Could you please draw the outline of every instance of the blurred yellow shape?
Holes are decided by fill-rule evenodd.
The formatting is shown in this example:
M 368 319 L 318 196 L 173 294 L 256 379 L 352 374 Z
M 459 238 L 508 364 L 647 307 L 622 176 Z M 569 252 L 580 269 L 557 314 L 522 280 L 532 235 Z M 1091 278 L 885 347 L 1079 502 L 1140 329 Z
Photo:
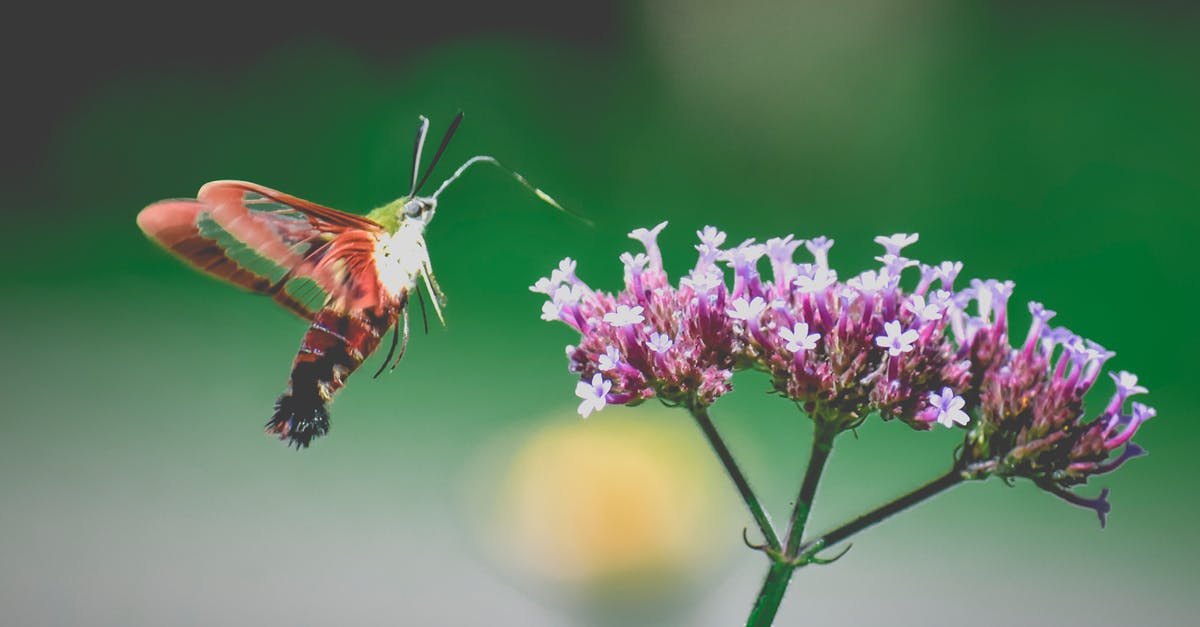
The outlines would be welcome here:
M 586 421 L 566 416 L 534 433 L 517 450 L 500 485 L 498 519 L 506 549 L 519 569 L 547 582 L 579 586 L 594 592 L 636 589 L 649 581 L 658 593 L 673 593 L 707 574 L 739 532 L 720 509 L 730 505 L 723 477 L 704 440 L 683 413 L 646 407 L 606 412 Z

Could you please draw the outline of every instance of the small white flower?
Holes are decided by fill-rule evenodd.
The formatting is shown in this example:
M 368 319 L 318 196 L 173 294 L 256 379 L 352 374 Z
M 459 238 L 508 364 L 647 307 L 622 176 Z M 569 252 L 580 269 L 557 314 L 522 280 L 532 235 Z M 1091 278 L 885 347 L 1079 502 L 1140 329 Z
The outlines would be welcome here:
M 529 288 L 531 292 L 546 294 L 547 296 L 551 295 L 557 283 L 553 282 L 550 278 L 542 277 L 535 284 L 530 286 Z
M 711 266 L 705 270 L 697 271 L 693 271 L 690 277 L 685 277 L 681 280 L 681 284 L 691 287 L 696 293 L 701 294 L 708 293 L 723 283 L 724 276 L 715 266 Z
M 916 242 L 919 238 L 919 234 L 915 233 L 911 234 L 897 233 L 890 236 L 878 236 L 874 238 L 875 242 L 883 246 L 888 255 L 898 255 L 903 248 Z
M 752 320 L 757 320 L 766 309 L 766 303 L 762 297 L 755 297 L 748 302 L 744 297 L 740 297 L 732 302 L 733 309 L 727 310 L 727 314 L 734 319 L 749 321 Z
M 940 320 L 942 317 L 941 308 L 933 302 L 927 303 L 922 295 L 912 295 L 910 299 L 904 304 L 904 308 L 913 313 L 922 321 L 929 321 Z
M 1138 376 L 1126 371 L 1122 371 L 1118 373 L 1109 373 L 1113 379 L 1121 395 L 1127 397 L 1136 394 L 1148 394 L 1147 388 L 1138 384 Z
M 823 236 L 819 236 L 803 242 L 805 246 L 814 257 L 816 266 L 820 268 L 828 269 L 828 252 L 834 244 L 834 240 Z
M 612 382 L 605 380 L 601 374 L 596 373 L 590 384 L 583 381 L 578 382 L 575 393 L 582 401 L 578 407 L 577 411 L 583 418 L 587 418 L 592 412 L 602 410 L 607 404 L 606 396 L 611 389 Z
M 962 262 L 943 261 L 937 268 L 935 274 L 935 278 L 940 278 L 943 282 L 945 287 L 949 289 L 963 268 Z
M 944 310 L 954 305 L 954 295 L 948 291 L 938 289 L 929 294 L 928 304 L 933 305 L 939 308 L 939 310 Z
M 663 221 L 651 229 L 641 228 L 636 229 L 628 234 L 628 237 L 641 241 L 649 249 L 654 242 L 661 231 L 667 226 L 668 222 Z
M 885 335 L 877 336 L 875 339 L 876 344 L 881 347 L 886 348 L 891 356 L 898 356 L 903 353 L 913 351 L 913 345 L 920 336 L 915 330 L 908 330 L 901 332 L 901 325 L 899 321 L 891 321 L 884 324 Z
M 584 294 L 583 290 L 580 286 L 563 284 L 558 287 L 553 293 L 552 300 L 561 306 L 575 305 L 581 300 Z
M 673 340 L 665 333 L 662 334 L 651 332 L 646 346 L 657 353 L 665 353 L 673 344 Z
M 789 351 L 795 353 L 815 349 L 817 341 L 822 337 L 819 333 L 808 334 L 809 329 L 808 324 L 804 322 L 799 322 L 794 325 L 793 329 L 782 328 L 778 333 L 787 343 L 785 348 Z
M 642 271 L 649 261 L 649 257 L 643 253 L 639 253 L 634 255 L 626 251 L 620 255 L 619 259 L 625 267 L 627 271 L 639 273 Z
M 560 261 L 557 270 L 552 271 L 550 281 L 555 284 L 565 282 L 572 282 L 575 276 L 576 262 L 568 256 Z
M 813 272 L 811 276 L 802 275 L 797 277 L 793 282 L 796 287 L 803 293 L 811 293 L 822 292 L 837 281 L 836 273 L 826 268 L 821 267 L 817 267 Z
M 543 304 L 541 318 L 546 321 L 557 321 L 561 319 L 562 307 L 561 305 L 553 301 L 548 301 Z
M 955 424 L 965 425 L 969 423 L 970 418 L 962 409 L 966 403 L 963 398 L 954 394 L 953 390 L 948 387 L 944 387 L 941 393 L 931 392 L 929 396 L 929 405 L 939 411 L 935 421 L 951 429 Z
M 766 245 L 756 243 L 755 238 L 749 238 L 734 248 L 722 252 L 718 257 L 736 269 L 753 268 L 757 261 L 766 253 Z
M 795 250 L 803 244 L 803 240 L 795 240 L 794 235 L 790 234 L 782 238 L 772 238 L 767 241 L 765 247 L 766 254 L 774 263 L 783 264 L 791 263 Z
M 882 269 L 877 273 L 874 271 L 867 271 L 858 276 L 847 281 L 848 285 L 857 289 L 864 293 L 876 293 L 884 290 L 889 287 L 891 280 L 887 269 Z
M 726 240 L 727 234 L 712 226 L 705 226 L 702 231 L 697 231 L 697 235 L 703 246 L 712 249 L 718 249 Z
M 892 254 L 886 254 L 886 255 L 874 257 L 879 262 L 894 276 L 899 276 L 906 269 L 910 267 L 915 267 L 921 265 L 918 261 L 904 257 Z
M 642 315 L 643 307 L 637 306 L 630 307 L 625 305 L 617 305 L 616 311 L 604 314 L 603 321 L 614 327 L 623 327 L 635 324 L 640 323 L 645 319 Z
M 617 368 L 620 362 L 621 356 L 620 352 L 614 347 L 610 346 L 606 348 L 606 354 L 598 356 L 598 366 L 601 371 L 608 372 Z

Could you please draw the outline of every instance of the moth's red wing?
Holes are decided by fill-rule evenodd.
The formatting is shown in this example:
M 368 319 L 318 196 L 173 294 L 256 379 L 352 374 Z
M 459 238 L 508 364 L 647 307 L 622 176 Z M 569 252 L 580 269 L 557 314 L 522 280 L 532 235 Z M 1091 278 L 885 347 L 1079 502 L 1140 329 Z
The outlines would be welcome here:
M 265 294 L 310 321 L 323 306 L 361 307 L 379 305 L 378 282 L 372 271 L 369 276 L 359 269 L 365 267 L 373 271 L 372 247 L 365 246 L 382 227 L 367 218 L 324 207 L 269 188 L 240 181 L 217 181 L 203 186 L 196 200 L 167 200 L 147 206 L 138 216 L 138 225 L 151 238 L 201 270 L 255 292 Z

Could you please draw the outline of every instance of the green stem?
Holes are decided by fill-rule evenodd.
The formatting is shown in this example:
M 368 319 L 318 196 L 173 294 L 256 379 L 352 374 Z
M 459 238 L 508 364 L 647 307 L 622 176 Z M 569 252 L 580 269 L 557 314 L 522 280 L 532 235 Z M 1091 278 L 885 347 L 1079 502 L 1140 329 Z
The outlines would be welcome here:
M 799 548 L 798 555 L 808 555 L 832 546 L 908 508 L 932 497 L 962 482 L 966 479 L 961 470 L 957 468 L 906 494 L 880 506 L 806 543 Z
M 838 431 L 819 422 L 815 426 L 811 452 L 799 493 L 790 520 L 786 551 L 774 559 L 755 603 L 747 620 L 747 627 L 770 627 L 782 601 L 793 573 L 798 566 L 796 559 L 807 522 L 821 477 Z
M 795 565 L 782 561 L 776 561 L 772 564 L 746 623 L 747 627 L 770 627 L 782 601 L 791 577 L 795 569 Z
M 759 528 L 769 548 L 774 551 L 780 551 L 781 545 L 770 519 L 757 498 L 709 416 L 706 406 L 696 403 L 690 403 L 688 409 L 705 435 L 737 489 Z
M 809 459 L 800 490 L 790 520 L 785 557 L 792 560 L 798 556 L 797 550 L 800 545 L 822 473 L 833 447 L 833 441 L 837 434 L 837 431 L 818 422 L 814 428 L 814 435 Z

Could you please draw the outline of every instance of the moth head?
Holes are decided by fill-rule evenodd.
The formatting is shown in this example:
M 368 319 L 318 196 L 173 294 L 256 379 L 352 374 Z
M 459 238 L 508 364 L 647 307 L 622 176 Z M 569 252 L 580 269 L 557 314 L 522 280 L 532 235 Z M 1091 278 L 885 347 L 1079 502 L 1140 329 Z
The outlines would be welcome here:
M 432 219 L 436 209 L 437 199 L 430 197 L 413 197 L 405 202 L 402 209 L 404 220 L 419 220 L 427 225 Z

